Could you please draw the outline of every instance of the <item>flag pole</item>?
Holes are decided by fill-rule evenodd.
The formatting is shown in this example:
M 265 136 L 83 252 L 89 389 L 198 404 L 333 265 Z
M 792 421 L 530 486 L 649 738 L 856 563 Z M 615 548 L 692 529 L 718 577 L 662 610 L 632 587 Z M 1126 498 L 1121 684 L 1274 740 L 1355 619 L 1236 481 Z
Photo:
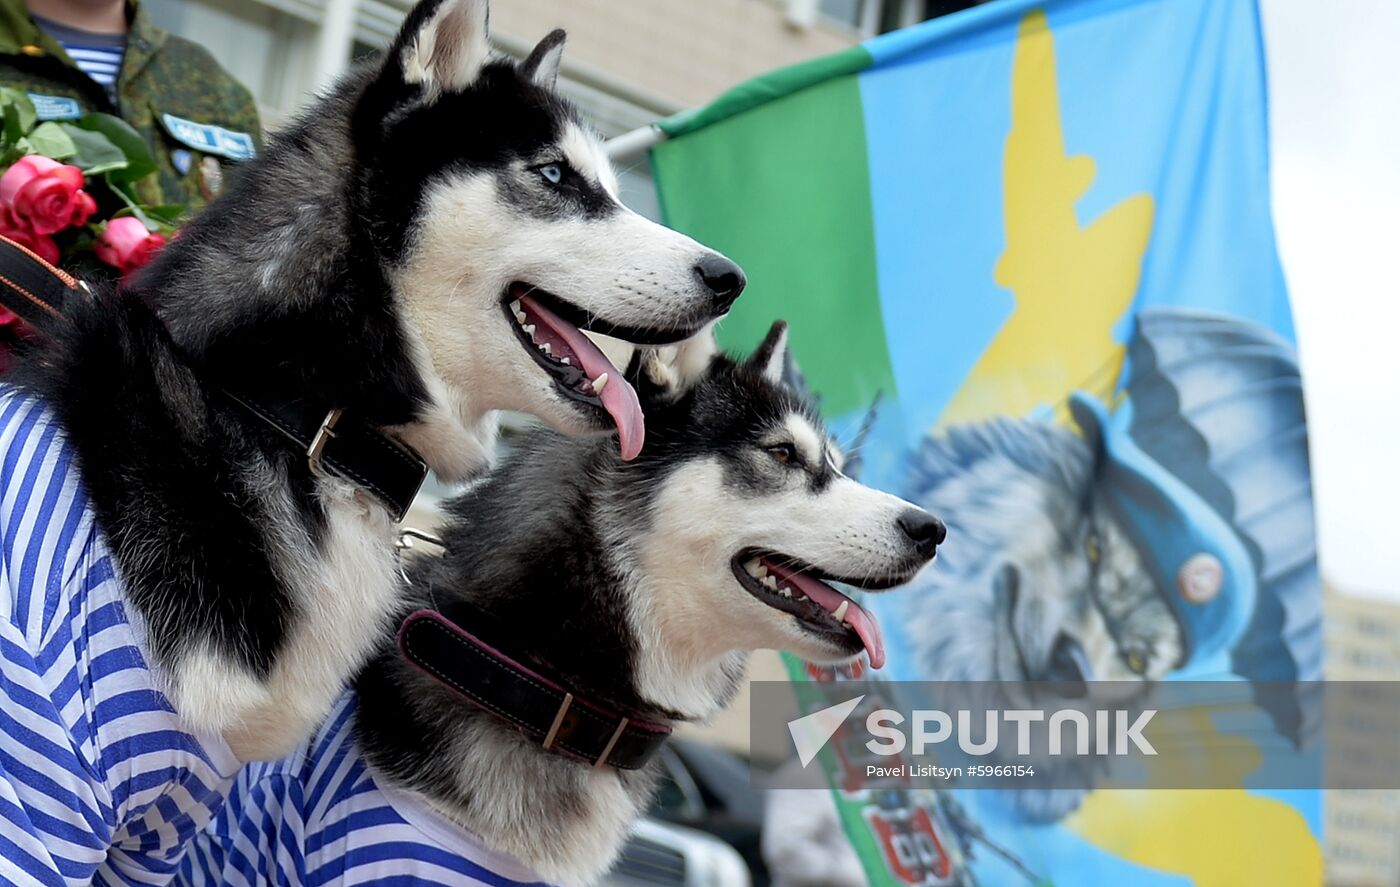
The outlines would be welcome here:
M 605 143 L 605 148 L 610 159 L 614 161 L 626 160 L 641 154 L 670 137 L 656 124 L 648 124 L 612 138 Z

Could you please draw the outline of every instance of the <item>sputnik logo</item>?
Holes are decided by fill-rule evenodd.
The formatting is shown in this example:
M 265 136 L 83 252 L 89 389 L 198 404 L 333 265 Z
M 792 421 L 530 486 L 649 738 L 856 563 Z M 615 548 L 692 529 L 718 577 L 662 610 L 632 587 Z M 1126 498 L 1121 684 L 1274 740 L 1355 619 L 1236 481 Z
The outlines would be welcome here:
M 790 721 L 788 725 L 801 765 L 805 768 L 816 756 L 846 720 L 852 712 L 865 697 L 862 695 Z

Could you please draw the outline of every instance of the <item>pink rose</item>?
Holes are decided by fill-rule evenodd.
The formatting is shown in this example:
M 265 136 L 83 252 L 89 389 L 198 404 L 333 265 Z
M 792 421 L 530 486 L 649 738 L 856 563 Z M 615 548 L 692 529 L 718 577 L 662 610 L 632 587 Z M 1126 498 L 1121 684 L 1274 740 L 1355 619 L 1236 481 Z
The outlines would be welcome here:
M 71 227 L 85 224 L 97 208 L 96 203 L 82 188 L 85 181 L 83 174 L 77 167 L 63 164 L 43 156 L 30 155 L 21 158 L 0 177 L 0 205 L 11 227 L 28 229 L 37 235 L 50 235 Z
M 95 251 L 98 258 L 105 263 L 119 270 L 126 277 L 148 264 L 166 244 L 165 236 L 150 232 L 140 220 L 130 215 L 110 220 L 95 242 Z

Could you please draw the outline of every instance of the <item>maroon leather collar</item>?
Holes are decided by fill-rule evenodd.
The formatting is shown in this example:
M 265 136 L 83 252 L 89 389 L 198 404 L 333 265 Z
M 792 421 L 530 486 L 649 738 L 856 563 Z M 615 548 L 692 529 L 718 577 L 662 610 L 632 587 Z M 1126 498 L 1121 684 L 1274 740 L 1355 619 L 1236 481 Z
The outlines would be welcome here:
M 437 611 L 424 609 L 411 614 L 403 621 L 398 636 L 399 653 L 410 663 L 472 703 L 499 718 L 512 723 L 548 751 L 583 761 L 597 768 L 608 766 L 624 770 L 637 770 L 647 764 L 673 732 L 671 726 L 630 718 L 581 697 L 505 654 Z

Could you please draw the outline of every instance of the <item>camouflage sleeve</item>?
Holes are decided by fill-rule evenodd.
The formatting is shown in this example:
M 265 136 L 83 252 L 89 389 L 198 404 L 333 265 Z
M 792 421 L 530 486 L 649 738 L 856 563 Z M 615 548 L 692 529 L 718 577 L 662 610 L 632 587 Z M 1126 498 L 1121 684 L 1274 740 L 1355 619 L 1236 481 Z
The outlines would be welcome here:
M 226 156 L 215 156 L 171 129 L 170 117 L 191 125 L 212 125 L 250 138 L 259 150 L 264 140 L 256 102 L 251 92 L 219 64 L 203 46 L 169 34 L 144 66 L 129 60 L 129 66 L 140 71 L 123 86 L 123 116 L 146 136 L 156 153 L 158 174 L 152 184 L 160 193 L 141 196 L 147 202 L 180 203 L 196 211 L 222 190 L 225 171 L 237 165 Z
M 157 102 L 188 109 L 193 115 L 204 109 L 201 119 L 221 118 L 220 125 L 251 134 L 261 147 L 262 131 L 257 104 L 251 91 L 224 68 L 206 48 L 192 41 L 170 34 L 156 66 L 160 76 L 141 86 Z
M 226 75 L 230 82 L 230 105 L 229 118 L 232 128 L 251 134 L 260 152 L 264 143 L 260 116 L 255 98 L 249 89 L 231 76 Z

